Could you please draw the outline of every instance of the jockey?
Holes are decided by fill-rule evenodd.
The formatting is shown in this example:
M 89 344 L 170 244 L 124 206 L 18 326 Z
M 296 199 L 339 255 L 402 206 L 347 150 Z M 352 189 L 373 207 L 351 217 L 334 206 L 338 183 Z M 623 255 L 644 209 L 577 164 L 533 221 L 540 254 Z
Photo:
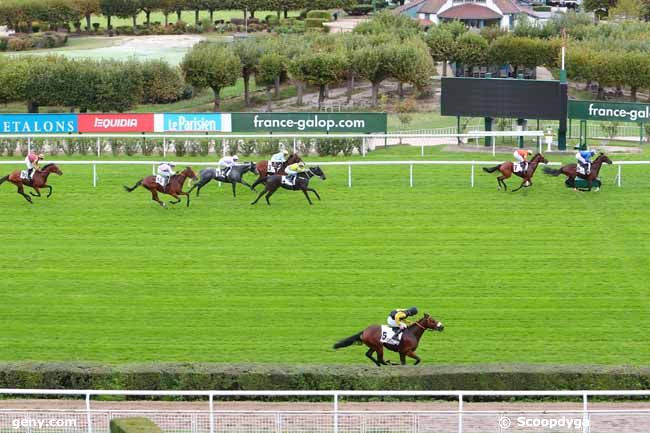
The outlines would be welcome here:
M 526 149 L 517 149 L 513 154 L 516 160 L 517 161 L 521 163 L 522 171 L 522 172 L 526 172 L 528 167 L 528 163 L 527 159 L 530 154 L 532 154 L 532 152 Z
M 292 185 L 295 185 L 295 181 L 298 174 L 302 173 L 307 171 L 307 169 L 304 162 L 300 161 L 289 166 L 285 168 L 286 175 L 286 181 Z
M 159 165 L 157 172 L 159 176 L 160 176 L 164 179 L 164 183 L 163 187 L 166 188 L 171 178 L 175 173 L 175 162 L 166 162 L 168 163 L 163 163 Z
M 28 177 L 30 180 L 33 179 L 33 174 L 34 176 L 35 171 L 40 169 L 39 162 L 44 159 L 43 154 L 36 154 L 35 152 L 31 152 L 26 156 L 25 161 L 28 171 Z
M 589 174 L 591 162 L 591 158 L 596 155 L 596 151 L 592 149 L 593 150 L 587 150 L 579 151 L 576 155 L 577 160 L 579 164 L 583 167 L 585 175 Z
M 417 307 L 412 307 L 407 309 L 396 309 L 392 311 L 389 315 L 387 319 L 387 324 L 393 328 L 394 334 L 392 338 L 396 340 L 402 331 L 407 328 L 407 325 L 412 323 L 405 318 L 417 315 L 418 311 Z
M 220 159 L 218 163 L 219 169 L 221 174 L 225 177 L 227 177 L 230 171 L 239 159 L 237 155 L 232 155 L 234 156 L 225 156 Z
M 289 154 L 289 152 L 285 149 L 282 150 L 282 151 L 272 155 L 270 162 L 276 173 L 278 170 L 285 161 L 286 163 L 286 159 Z

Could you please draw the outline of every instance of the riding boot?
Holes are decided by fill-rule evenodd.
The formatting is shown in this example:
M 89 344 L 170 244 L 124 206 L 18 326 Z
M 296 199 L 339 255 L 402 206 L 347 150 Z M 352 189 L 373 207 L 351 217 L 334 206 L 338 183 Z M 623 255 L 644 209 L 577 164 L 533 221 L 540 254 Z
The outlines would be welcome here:
M 394 327 L 394 334 L 392 338 L 393 340 L 398 341 L 399 341 L 399 335 L 401 334 L 402 330 L 401 328 L 397 328 L 396 331 Z

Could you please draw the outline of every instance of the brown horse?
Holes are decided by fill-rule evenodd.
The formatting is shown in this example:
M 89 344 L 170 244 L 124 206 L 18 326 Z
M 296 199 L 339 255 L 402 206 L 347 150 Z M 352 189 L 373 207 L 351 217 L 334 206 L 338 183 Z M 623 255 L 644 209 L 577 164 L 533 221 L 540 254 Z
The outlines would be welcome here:
M 583 191 L 590 191 L 592 187 L 592 182 L 597 178 L 603 163 L 612 164 L 612 161 L 604 154 L 601 152 L 591 165 L 591 169 L 588 175 L 579 174 L 577 171 L 577 164 L 570 164 L 563 166 L 559 169 L 544 168 L 544 173 L 552 176 L 556 176 L 563 174 L 567 177 L 566 184 L 573 187 L 576 191 L 575 182 L 575 178 L 579 177 L 586 180 L 588 184 L 588 189 Z
M 308 169 L 304 172 L 297 175 L 295 179 L 294 185 L 288 185 L 282 182 L 283 175 L 271 175 L 264 179 L 265 184 L 265 188 L 251 204 L 254 205 L 259 201 L 262 196 L 266 194 L 265 198 L 268 205 L 270 205 L 269 198 L 281 187 L 285 189 L 296 191 L 301 190 L 304 194 L 310 205 L 313 205 L 308 193 L 308 191 L 313 192 L 320 202 L 321 199 L 318 193 L 315 189 L 309 187 L 309 181 L 313 176 L 317 176 L 324 180 L 327 178 L 320 167 L 316 166 Z
M 267 177 L 269 174 L 282 175 L 286 175 L 285 168 L 290 165 L 302 161 L 301 157 L 295 153 L 289 155 L 285 162 L 281 165 L 279 171 L 270 174 L 268 170 L 271 163 L 267 160 L 264 160 L 257 163 L 256 166 L 258 177 L 255 182 L 251 185 L 251 189 L 255 191 L 255 187 L 261 183 L 265 182 Z
M 176 199 L 176 201 L 170 201 L 170 204 L 178 204 L 181 200 L 180 196 L 187 196 L 187 207 L 190 206 L 190 194 L 182 191 L 185 180 L 189 177 L 193 180 L 197 180 L 197 176 L 190 167 L 186 167 L 182 172 L 171 177 L 168 184 L 164 188 L 156 182 L 156 176 L 152 175 L 144 178 L 140 180 L 131 188 L 124 186 L 124 188 L 127 192 L 131 192 L 140 186 L 142 186 L 151 192 L 152 200 L 157 202 L 163 207 L 165 207 L 165 203 L 158 198 L 158 193 L 166 194 L 170 195 Z
M 373 361 L 378 366 L 390 364 L 384 360 L 383 355 L 383 347 L 400 354 L 400 359 L 401 365 L 405 365 L 407 356 L 415 359 L 415 365 L 419 364 L 421 360 L 415 353 L 420 340 L 423 335 L 425 330 L 432 330 L 441 332 L 445 329 L 442 323 L 433 319 L 426 312 L 423 318 L 413 323 L 403 332 L 399 345 L 396 345 L 380 342 L 382 331 L 381 326 L 377 325 L 371 325 L 359 333 L 338 342 L 332 348 L 337 349 L 349 346 L 353 344 L 364 344 L 370 348 L 365 355 Z M 372 356 L 376 351 L 377 359 Z
M 506 191 L 507 190 L 507 186 L 504 180 L 509 178 L 514 174 L 515 174 L 523 179 L 522 184 L 511 192 L 515 192 L 524 187 L 532 186 L 532 178 L 540 162 L 545 164 L 549 163 L 541 153 L 537 153 L 529 162 L 526 171 L 515 173 L 514 170 L 514 162 L 508 161 L 496 166 L 488 168 L 484 167 L 483 170 L 488 173 L 492 173 L 498 170 L 501 172 L 501 176 L 497 177 L 498 185 L 498 189 L 500 190 L 502 185 Z
M 52 186 L 48 185 L 47 182 L 48 177 L 51 173 L 55 173 L 59 176 L 63 174 L 61 170 L 55 164 L 51 163 L 44 166 L 42 169 L 35 171 L 31 180 L 25 179 L 21 179 L 21 170 L 17 170 L 2 178 L 0 178 L 0 184 L 4 183 L 7 180 L 17 186 L 17 193 L 23 196 L 28 202 L 34 204 L 30 196 L 24 193 L 24 185 L 33 188 L 36 192 L 36 194 L 30 192 L 31 196 L 41 197 L 40 188 L 48 188 L 49 192 L 47 198 L 51 196 L 53 191 Z

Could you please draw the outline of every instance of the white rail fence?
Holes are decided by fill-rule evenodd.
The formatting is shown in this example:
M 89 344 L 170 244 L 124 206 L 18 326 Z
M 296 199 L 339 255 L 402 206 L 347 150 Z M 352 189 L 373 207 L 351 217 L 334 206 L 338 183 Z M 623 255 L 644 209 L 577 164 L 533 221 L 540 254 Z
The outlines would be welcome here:
M 11 398 L 0 401 L 0 431 L 59 433 L 108 433 L 110 420 L 117 418 L 143 416 L 152 420 L 166 433 L 449 433 L 525 431 L 601 433 L 622 433 L 645 432 L 650 431 L 650 391 L 345 391 L 135 391 L 2 389 L 0 395 Z M 54 396 L 61 398 L 76 398 L 76 409 L 69 399 L 56 410 L 51 400 L 21 400 L 17 408 L 12 408 L 12 399 Z M 118 408 L 92 398 L 112 396 L 148 399 L 137 403 L 121 402 Z M 149 400 L 153 398 L 174 398 L 173 408 L 161 408 Z M 359 404 L 359 398 L 391 397 L 391 401 Z M 264 397 L 266 402 L 240 408 L 242 400 Z M 494 403 L 467 403 L 475 397 L 489 397 Z M 637 399 L 633 406 L 619 401 L 601 402 L 606 399 Z M 306 399 L 320 398 L 321 403 L 305 403 Z M 512 404 L 515 398 L 526 399 L 527 403 Z M 274 398 L 283 399 L 281 404 L 267 401 Z M 178 401 L 179 397 L 190 398 L 195 401 Z M 592 403 L 594 397 L 599 399 L 597 406 Z
M 503 161 L 425 161 L 365 161 L 348 161 L 318 162 L 312 165 L 327 166 L 347 166 L 347 183 L 350 188 L 353 186 L 352 166 L 409 166 L 409 186 L 414 187 L 414 167 L 426 165 L 448 165 L 455 166 L 457 165 L 470 167 L 470 186 L 475 187 L 475 176 L 477 167 L 501 164 Z M 92 161 L 79 161 L 55 160 L 50 162 L 59 165 L 92 165 L 93 170 L 92 179 L 93 187 L 97 187 L 98 179 L 97 166 L 124 165 L 147 166 L 151 166 L 152 170 L 152 174 L 156 174 L 156 168 L 162 161 Z M 618 187 L 622 187 L 622 165 L 650 165 L 650 161 L 614 161 L 613 164 L 618 166 L 617 173 L 614 182 Z M 216 166 L 216 162 L 176 162 L 177 165 L 183 165 L 200 167 L 207 166 Z M 0 161 L 0 165 L 23 165 L 23 161 Z M 562 163 L 556 162 L 549 162 L 549 166 L 558 166 Z

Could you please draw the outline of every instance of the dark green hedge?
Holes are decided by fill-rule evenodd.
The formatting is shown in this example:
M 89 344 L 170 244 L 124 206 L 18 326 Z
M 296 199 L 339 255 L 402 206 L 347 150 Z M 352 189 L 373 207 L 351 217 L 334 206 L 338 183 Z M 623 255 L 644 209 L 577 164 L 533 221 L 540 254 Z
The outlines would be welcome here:
M 142 417 L 131 417 L 129 418 L 124 418 L 112 419 L 110 422 L 110 433 L 163 433 L 159 426 L 155 424 L 152 420 Z
M 509 365 L 468 365 L 454 366 L 436 365 L 397 367 L 354 366 L 284 365 L 256 365 L 191 363 L 129 364 L 112 366 L 86 363 L 0 363 L 0 388 L 95 389 L 166 390 L 389 390 L 491 390 L 650 389 L 650 367 L 644 367 Z

